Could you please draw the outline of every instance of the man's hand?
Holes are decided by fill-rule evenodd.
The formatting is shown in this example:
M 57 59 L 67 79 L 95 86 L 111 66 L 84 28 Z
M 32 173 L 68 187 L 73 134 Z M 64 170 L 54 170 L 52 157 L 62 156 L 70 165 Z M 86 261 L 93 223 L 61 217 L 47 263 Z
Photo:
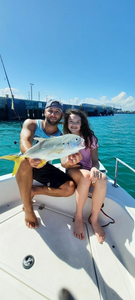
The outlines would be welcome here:
M 67 159 L 67 163 L 71 166 L 75 165 L 81 161 L 82 157 L 82 156 L 81 152 L 79 152 L 68 156 Z
M 34 159 L 28 158 L 30 164 L 32 168 L 41 168 L 46 164 L 45 162 L 42 166 L 38 167 L 39 165 L 42 161 L 41 159 Z

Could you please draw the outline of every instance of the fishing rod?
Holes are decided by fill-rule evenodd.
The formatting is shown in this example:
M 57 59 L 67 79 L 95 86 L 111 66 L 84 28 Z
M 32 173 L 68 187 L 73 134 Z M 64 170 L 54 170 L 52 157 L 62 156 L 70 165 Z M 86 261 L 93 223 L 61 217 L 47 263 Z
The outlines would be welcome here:
M 20 119 L 19 113 L 17 114 L 15 110 L 14 103 L 14 98 L 10 84 L 7 74 L 4 64 L 2 58 L 1 54 L 0 56 L 1 62 L 5 73 L 9 88 L 10 90 L 12 103 L 11 101 L 11 109 L 13 110 L 15 115 L 19 120 L 21 127 L 22 129 L 21 117 Z

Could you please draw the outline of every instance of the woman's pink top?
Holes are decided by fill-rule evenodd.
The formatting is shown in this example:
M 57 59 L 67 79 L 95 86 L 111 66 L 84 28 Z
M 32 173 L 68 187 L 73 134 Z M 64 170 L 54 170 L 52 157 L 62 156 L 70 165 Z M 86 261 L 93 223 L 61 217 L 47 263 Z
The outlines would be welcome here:
M 91 151 L 99 147 L 98 143 L 96 143 L 96 139 L 93 135 L 92 139 L 93 139 L 92 145 L 90 147 L 90 140 L 89 143 L 90 148 L 86 148 L 79 151 L 81 152 L 83 158 L 82 159 L 80 162 L 83 168 L 84 169 L 91 170 L 92 166 L 92 164 Z

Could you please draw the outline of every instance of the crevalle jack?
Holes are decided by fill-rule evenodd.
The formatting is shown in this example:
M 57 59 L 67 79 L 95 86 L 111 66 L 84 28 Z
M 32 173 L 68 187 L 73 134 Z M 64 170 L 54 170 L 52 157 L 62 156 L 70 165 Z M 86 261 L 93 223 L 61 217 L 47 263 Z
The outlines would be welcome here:
M 26 151 L 25 153 L 20 155 L 16 154 L 11 155 L 7 155 L 0 157 L 0 159 L 4 159 L 14 161 L 15 165 L 13 171 L 12 176 L 15 175 L 20 165 L 21 162 L 23 158 L 39 159 L 43 161 L 37 167 L 41 167 L 48 161 L 61 158 L 66 157 L 72 154 L 78 153 L 79 151 L 80 150 L 85 148 L 84 141 L 84 139 L 77 135 L 71 134 L 67 134 L 57 137 L 53 137 L 46 139 L 37 137 L 33 138 L 39 142 L 33 146 Z

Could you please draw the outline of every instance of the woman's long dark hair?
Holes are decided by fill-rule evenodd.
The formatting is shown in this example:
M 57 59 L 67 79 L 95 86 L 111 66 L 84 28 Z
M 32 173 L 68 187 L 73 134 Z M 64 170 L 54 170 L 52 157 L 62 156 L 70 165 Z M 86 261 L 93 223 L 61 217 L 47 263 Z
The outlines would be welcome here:
M 86 148 L 90 147 L 93 143 L 93 139 L 92 137 L 94 136 L 97 144 L 98 140 L 96 136 L 95 136 L 93 131 L 90 129 L 88 121 L 87 116 L 83 111 L 79 110 L 72 108 L 74 109 L 69 109 L 65 112 L 64 117 L 63 129 L 63 133 L 66 134 L 71 133 L 69 129 L 68 128 L 68 120 L 70 115 L 72 114 L 79 115 L 81 119 L 81 124 L 80 133 L 83 137 L 85 141 Z M 89 143 L 90 140 L 90 145 Z

